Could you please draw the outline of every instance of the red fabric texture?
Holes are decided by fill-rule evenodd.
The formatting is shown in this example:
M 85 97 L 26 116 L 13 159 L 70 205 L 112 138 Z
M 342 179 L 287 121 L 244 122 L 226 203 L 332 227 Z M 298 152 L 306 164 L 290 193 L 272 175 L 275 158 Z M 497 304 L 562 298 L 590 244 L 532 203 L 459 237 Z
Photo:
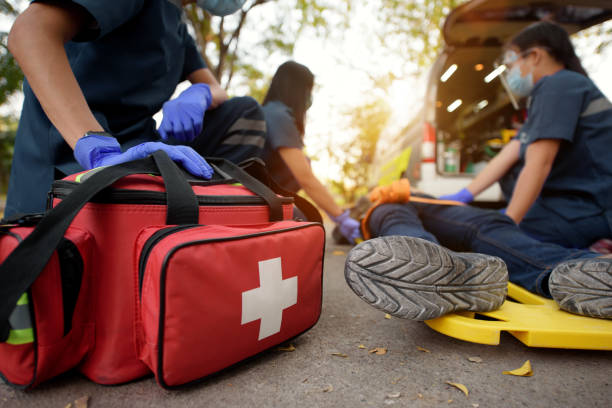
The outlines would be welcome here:
M 71 330 L 64 336 L 63 299 L 59 264 L 57 253 L 53 254 L 48 264 L 31 287 L 29 301 L 33 306 L 34 315 L 32 317 L 35 330 L 35 342 L 19 345 L 0 343 L 0 372 L 10 383 L 20 386 L 33 386 L 62 373 L 78 365 L 93 345 L 93 326 L 90 297 L 90 262 L 92 238 L 88 232 L 75 228 L 69 228 L 64 236 L 74 243 L 81 255 L 84 266 L 80 289 L 73 316 Z M 0 262 L 17 246 L 16 238 L 0 234 Z M 20 227 L 10 230 L 24 239 L 33 229 Z
M 72 225 L 89 231 L 95 238 L 91 264 L 95 293 L 91 300 L 93 304 L 95 325 L 95 345 L 80 368 L 81 372 L 93 381 L 102 384 L 117 384 L 127 382 L 149 374 L 151 370 L 140 360 L 136 342 L 135 320 L 137 303 L 137 284 L 134 279 L 133 271 L 138 261 L 134 246 L 138 233 L 143 229 L 153 225 L 165 225 L 166 205 L 87 203 L 74 220 Z M 200 206 L 199 224 L 213 224 L 236 225 L 268 223 L 269 209 L 264 205 L 253 205 L 237 206 L 224 205 L 220 206 Z M 132 190 L 165 191 L 161 177 L 146 175 L 133 175 L 122 179 L 112 186 Z M 195 194 L 216 195 L 254 195 L 240 185 L 193 186 Z M 292 217 L 292 205 L 283 205 L 283 216 L 288 219 Z M 66 178 L 73 181 L 75 175 Z
M 154 372 L 162 385 L 175 386 L 199 379 L 276 345 L 305 331 L 316 323 L 321 312 L 322 259 L 324 243 L 324 231 L 320 225 L 285 221 L 284 222 L 245 226 L 203 226 L 174 233 L 161 240 L 150 253 L 145 271 L 140 302 L 143 332 L 141 357 Z M 297 294 L 296 303 L 282 310 L 282 319 L 279 331 L 259 340 L 261 319 L 242 324 L 243 293 L 261 287 L 259 261 L 280 259 L 283 281 L 297 276 Z M 137 243 L 138 250 L 158 228 L 151 228 L 143 232 Z M 164 338 L 159 338 L 161 324 Z M 175 248 L 189 242 L 179 250 Z

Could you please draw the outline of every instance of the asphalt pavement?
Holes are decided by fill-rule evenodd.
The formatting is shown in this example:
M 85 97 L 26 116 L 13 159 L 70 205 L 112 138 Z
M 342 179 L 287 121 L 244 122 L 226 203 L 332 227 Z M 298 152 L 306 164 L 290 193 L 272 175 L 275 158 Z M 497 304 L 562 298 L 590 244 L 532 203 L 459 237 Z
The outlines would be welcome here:
M 293 351 L 272 350 L 239 366 L 231 368 L 196 385 L 179 390 L 167 391 L 159 387 L 151 376 L 122 386 L 105 386 L 94 384 L 76 373 L 69 373 L 46 383 L 31 391 L 16 390 L 4 384 L 0 385 L 0 407 L 83 407 L 84 397 L 89 408 L 108 407 L 152 408 L 161 407 L 382 407 L 390 406 L 405 407 L 612 407 L 612 352 L 528 348 L 509 334 L 503 334 L 499 346 L 487 346 L 460 341 L 435 332 L 423 323 L 387 318 L 384 313 L 372 308 L 353 294 L 344 281 L 343 268 L 349 246 L 339 246 L 328 242 L 325 258 L 324 294 L 322 316 L 314 328 L 291 342 Z M 505 376 L 502 372 L 520 367 L 526 360 L 530 360 L 534 374 L 530 377 Z M 467 389 L 468 395 L 448 382 L 463 384 Z

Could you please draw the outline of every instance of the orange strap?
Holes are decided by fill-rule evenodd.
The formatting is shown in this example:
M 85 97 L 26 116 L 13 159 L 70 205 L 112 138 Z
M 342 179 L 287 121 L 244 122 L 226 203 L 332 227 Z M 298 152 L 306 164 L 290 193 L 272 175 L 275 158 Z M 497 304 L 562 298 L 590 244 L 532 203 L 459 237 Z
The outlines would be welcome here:
M 409 179 L 402 179 L 394 181 L 389 185 L 385 186 L 379 186 L 372 190 L 369 196 L 370 201 L 373 203 L 364 216 L 361 221 L 361 232 L 364 240 L 370 239 L 371 235 L 368 227 L 369 219 L 374 209 L 383 204 L 392 203 L 405 203 L 410 201 L 424 203 L 440 205 L 453 205 L 457 206 L 466 204 L 461 202 L 452 200 L 443 200 L 419 197 L 411 197 Z

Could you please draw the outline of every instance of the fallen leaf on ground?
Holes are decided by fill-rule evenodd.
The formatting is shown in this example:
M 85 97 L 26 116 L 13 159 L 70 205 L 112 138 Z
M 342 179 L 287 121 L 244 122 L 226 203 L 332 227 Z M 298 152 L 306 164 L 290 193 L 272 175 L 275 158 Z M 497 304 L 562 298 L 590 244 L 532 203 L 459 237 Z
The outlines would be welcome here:
M 475 403 L 474 404 L 473 402 L 472 407 L 477 408 L 479 408 L 479 404 Z
M 430 353 L 430 349 L 429 351 L 428 349 L 418 346 L 416 347 L 418 351 L 424 352 L 426 353 Z
M 447 399 L 447 403 L 449 403 L 449 404 L 453 402 L 453 399 L 449 399 L 448 401 Z
M 362 344 L 361 344 L 357 347 L 360 349 L 366 349 L 366 346 Z
M 480 357 L 474 356 L 472 357 L 468 357 L 468 360 L 471 362 L 477 363 L 481 363 L 483 361 Z
M 395 393 L 389 394 L 388 393 L 387 398 L 399 398 L 401 395 L 401 393 L 399 392 Z
M 332 253 L 332 254 L 337 256 L 341 256 L 347 254 L 343 251 L 339 250 L 334 250 Z
M 527 360 L 521 367 L 514 370 L 508 371 L 503 371 L 503 374 L 509 375 L 520 376 L 528 377 L 533 375 L 533 371 L 531 365 L 530 360 Z
M 333 356 L 342 357 L 342 358 L 346 358 L 349 356 L 343 353 L 337 352 L 335 352 L 330 354 Z
M 68 403 L 65 407 L 66 408 L 72 408 L 72 403 Z
M 418 392 L 417 396 L 419 399 L 423 399 L 423 394 L 419 393 Z
M 379 355 L 383 355 L 387 353 L 387 349 L 382 347 L 377 347 L 370 350 L 369 351 L 370 354 L 374 354 L 372 353 Z
M 295 351 L 296 349 L 293 344 L 288 345 L 290 346 L 281 346 L 277 347 L 277 349 L 278 351 L 291 352 Z
M 391 315 L 387 313 L 387 314 L 384 315 L 385 319 L 390 319 L 393 317 Z
M 458 383 L 447 381 L 446 380 L 446 384 L 448 384 L 460 390 L 467 396 L 469 395 L 469 391 L 465 385 Z
M 334 388 L 333 387 L 332 385 L 328 385 L 326 388 L 322 389 L 322 392 L 332 392 Z
M 88 406 L 89 396 L 85 396 L 75 400 L 75 408 L 87 408 Z

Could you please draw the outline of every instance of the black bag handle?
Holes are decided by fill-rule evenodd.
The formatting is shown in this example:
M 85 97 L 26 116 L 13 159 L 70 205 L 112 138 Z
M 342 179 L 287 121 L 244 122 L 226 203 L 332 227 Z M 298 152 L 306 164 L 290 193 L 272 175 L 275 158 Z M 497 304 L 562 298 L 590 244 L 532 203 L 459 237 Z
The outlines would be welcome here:
M 246 188 L 258 196 L 265 200 L 269 208 L 269 219 L 271 222 L 276 221 L 281 221 L 284 219 L 283 214 L 282 201 L 273 190 L 257 179 L 249 174 L 239 166 L 225 159 L 221 158 L 207 157 L 207 162 L 214 168 L 217 173 L 224 174 L 230 177 L 240 183 Z
M 166 224 L 173 225 L 197 224 L 199 219 L 199 204 L 196 196 L 191 186 L 188 182 L 179 168 L 164 151 L 160 150 L 153 154 L 153 158 L 162 177 L 163 178 L 166 192 L 167 212 Z
M 198 203 L 190 186 L 181 174 L 178 168 L 163 151 L 157 151 L 153 155 L 143 159 L 105 168 L 97 172 L 75 188 L 71 193 L 55 207 L 48 211 L 33 231 L 11 253 L 0 266 L 0 343 L 7 340 L 10 329 L 8 320 L 19 298 L 33 283 L 42 271 L 73 220 L 84 205 L 99 192 L 121 178 L 133 174 L 161 174 L 166 185 L 168 205 L 167 223 L 197 223 Z M 195 203 L 195 210 L 191 207 Z
M 241 163 L 241 168 L 249 174 L 262 182 L 270 188 L 276 193 L 286 197 L 293 197 L 295 206 L 306 216 L 308 221 L 324 224 L 320 213 L 316 207 L 311 202 L 297 194 L 280 187 L 269 174 L 264 163 L 259 159 L 254 158 L 252 159 L 248 159 Z

